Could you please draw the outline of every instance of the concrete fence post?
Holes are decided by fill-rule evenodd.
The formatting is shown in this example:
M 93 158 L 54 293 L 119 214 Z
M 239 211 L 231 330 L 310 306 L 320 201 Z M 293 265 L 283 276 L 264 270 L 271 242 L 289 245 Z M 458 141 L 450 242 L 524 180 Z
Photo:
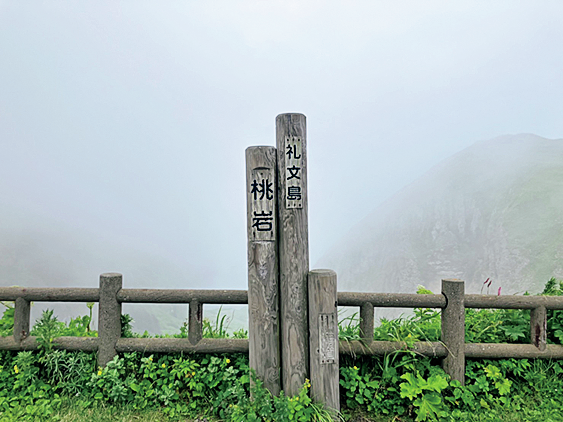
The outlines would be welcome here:
M 312 400 L 323 403 L 330 409 L 340 411 L 339 374 L 338 312 L 337 293 L 337 274 L 331 270 L 314 270 L 308 273 L 309 331 L 309 338 L 311 389 Z
M 450 375 L 453 380 L 458 380 L 463 386 L 465 379 L 465 330 L 464 281 L 453 279 L 444 279 L 442 282 L 442 293 L 446 299 L 446 307 L 442 309 L 441 318 L 441 339 L 449 354 L 443 359 L 443 370 Z
M 103 367 L 117 355 L 116 346 L 117 342 L 121 336 L 121 304 L 117 299 L 117 294 L 122 288 L 123 282 L 121 274 L 115 273 L 105 273 L 100 276 L 100 289 L 99 310 L 98 333 L 99 338 L 98 359 L 98 366 Z
M 15 301 L 13 335 L 15 341 L 19 343 L 27 337 L 29 336 L 30 330 L 30 302 L 18 296 Z

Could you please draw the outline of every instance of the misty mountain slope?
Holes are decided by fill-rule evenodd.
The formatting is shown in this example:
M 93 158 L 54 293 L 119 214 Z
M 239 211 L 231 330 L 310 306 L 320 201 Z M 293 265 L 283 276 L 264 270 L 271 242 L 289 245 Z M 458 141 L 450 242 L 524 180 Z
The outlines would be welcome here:
M 376 209 L 353 229 L 318 262 L 319 266 L 333 269 L 338 273 L 339 290 L 412 293 L 420 283 L 439 293 L 441 278 L 458 278 L 466 281 L 466 291 L 477 293 L 486 277 L 492 278 L 494 293 L 501 286 L 503 294 L 528 290 L 536 293 L 551 276 L 563 278 L 563 140 L 551 140 L 528 134 L 502 136 L 488 141 L 479 142 L 447 159 Z

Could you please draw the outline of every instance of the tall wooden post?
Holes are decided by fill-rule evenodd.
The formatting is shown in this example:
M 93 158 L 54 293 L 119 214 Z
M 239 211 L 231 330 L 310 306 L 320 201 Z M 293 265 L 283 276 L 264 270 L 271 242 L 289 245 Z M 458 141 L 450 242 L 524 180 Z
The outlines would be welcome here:
M 312 270 L 308 276 L 310 347 L 310 358 L 311 392 L 313 400 L 324 403 L 327 408 L 340 411 L 339 372 L 338 314 L 337 291 L 337 277 L 335 272 L 331 270 Z
M 118 273 L 105 273 L 100 276 L 100 288 L 98 334 L 99 336 L 98 359 L 98 366 L 103 367 L 117 355 L 116 346 L 117 342 L 121 336 L 121 304 L 117 299 L 117 294 L 122 287 L 122 275 Z
M 452 379 L 458 381 L 464 386 L 465 374 L 465 309 L 464 300 L 465 296 L 464 287 L 464 281 L 453 279 L 442 279 L 442 293 L 446 299 L 446 307 L 442 309 L 441 318 L 441 339 L 447 348 L 448 354 L 443 360 L 442 364 L 444 371 L 450 375 Z
M 265 387 L 274 395 L 278 395 L 281 389 L 280 370 L 279 317 L 279 288 L 278 281 L 277 232 L 276 155 L 276 148 L 267 146 L 247 147 L 246 155 L 248 259 L 248 294 L 249 316 L 249 359 L 250 367 L 263 382 Z
M 309 269 L 308 224 L 306 126 L 306 117 L 301 114 L 280 114 L 276 120 L 276 135 L 278 166 L 279 253 L 281 338 L 282 362 L 282 387 L 287 395 L 296 395 L 302 387 L 309 372 L 307 292 L 307 276 Z

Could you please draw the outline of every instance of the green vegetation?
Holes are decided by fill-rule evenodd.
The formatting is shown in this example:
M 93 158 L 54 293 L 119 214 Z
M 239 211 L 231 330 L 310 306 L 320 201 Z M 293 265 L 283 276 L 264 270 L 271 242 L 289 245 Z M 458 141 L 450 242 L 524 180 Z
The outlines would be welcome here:
M 332 421 L 330 412 L 310 400 L 308 393 L 311 384 L 307 381 L 297 396 L 272 397 L 258 379 L 251 385 L 247 357 L 243 355 L 199 355 L 126 353 L 117 357 L 104 368 L 96 368 L 96 354 L 53 349 L 53 338 L 62 335 L 96 336 L 90 328 L 91 315 L 77 318 L 66 324 L 59 321 L 47 310 L 33 327 L 32 334 L 38 336 L 41 348 L 38 352 L 0 352 L 0 421 L 29 420 L 91 421 L 95 420 L 152 421 L 184 420 L 190 421 L 205 417 L 210 421 Z M 341 386 L 342 420 L 362 421 L 563 421 L 563 365 L 557 361 L 515 359 L 467 361 L 466 386 L 450 380 L 439 365 L 439 361 L 419 356 L 406 349 L 383 357 L 343 357 L 341 361 Z M 529 342 L 529 312 L 517 310 L 467 310 L 467 342 Z M 440 337 L 440 313 L 430 309 L 417 309 L 411 317 L 383 320 L 374 333 L 377 340 L 402 340 L 408 345 L 415 341 L 436 341 Z M 560 344 L 563 337 L 563 311 L 549 311 L 548 342 Z M 246 332 L 228 333 L 224 317 L 203 324 L 206 337 L 245 336 Z M 359 339 L 357 314 L 342 320 L 340 327 L 341 338 Z M 13 323 L 13 309 L 8 306 L 0 322 L 0 333 L 10 336 Z M 552 279 L 546 284 L 543 294 L 562 295 L 562 283 Z M 131 331 L 131 317 L 122 317 L 123 336 L 139 336 Z M 187 328 L 184 324 L 176 337 L 187 337 Z

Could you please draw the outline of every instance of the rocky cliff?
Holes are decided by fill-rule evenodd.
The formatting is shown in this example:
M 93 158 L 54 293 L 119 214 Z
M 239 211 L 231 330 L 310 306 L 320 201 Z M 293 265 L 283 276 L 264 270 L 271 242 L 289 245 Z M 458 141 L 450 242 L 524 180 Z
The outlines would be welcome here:
M 563 278 L 563 139 L 552 140 L 529 134 L 504 136 L 477 143 L 444 161 L 376 209 L 337 244 L 316 265 L 338 271 L 339 290 L 413 293 L 417 285 L 422 284 L 438 292 L 441 278 L 457 278 L 465 280 L 467 292 L 478 293 L 485 279 L 492 278 L 491 294 L 501 287 L 503 294 L 527 291 L 537 292 L 551 276 Z

